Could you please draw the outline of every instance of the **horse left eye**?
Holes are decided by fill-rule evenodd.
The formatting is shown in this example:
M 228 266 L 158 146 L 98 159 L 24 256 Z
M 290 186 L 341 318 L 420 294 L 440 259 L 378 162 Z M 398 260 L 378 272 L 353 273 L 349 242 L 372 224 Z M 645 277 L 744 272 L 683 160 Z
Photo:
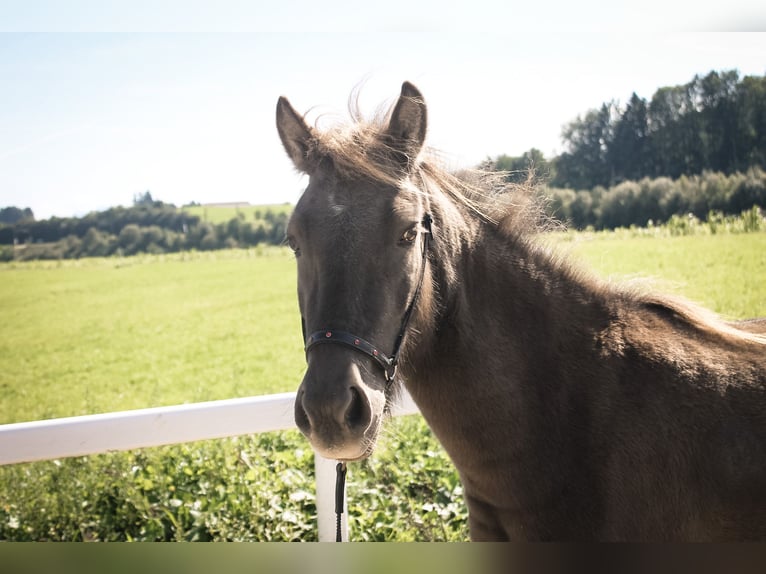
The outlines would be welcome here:
M 300 248 L 296 240 L 291 236 L 290 236 L 286 238 L 286 241 L 289 247 L 294 253 L 297 256 L 301 255 L 300 254 Z
M 401 241 L 408 243 L 412 243 L 417 237 L 418 233 L 417 229 L 413 227 L 407 230 L 402 236 Z

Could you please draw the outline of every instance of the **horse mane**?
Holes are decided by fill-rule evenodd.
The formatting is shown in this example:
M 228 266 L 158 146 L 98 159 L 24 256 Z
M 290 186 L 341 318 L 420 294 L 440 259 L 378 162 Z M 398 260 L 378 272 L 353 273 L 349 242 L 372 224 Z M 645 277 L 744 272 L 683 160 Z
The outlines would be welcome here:
M 519 236 L 538 233 L 556 226 L 556 221 L 545 213 L 546 197 L 541 193 L 533 168 L 529 170 L 526 180 L 519 183 L 509 182 L 509 172 L 478 168 L 451 171 L 445 167 L 444 153 L 426 146 L 416 157 L 403 164 L 400 152 L 391 147 L 386 132 L 393 106 L 378 109 L 371 118 L 364 118 L 359 109 L 357 93 L 352 93 L 349 103 L 350 122 L 336 122 L 320 130 L 318 122 L 328 116 L 321 115 L 315 123 L 312 144 L 307 152 L 307 159 L 316 166 L 329 159 L 338 177 L 349 179 L 359 177 L 420 193 L 432 194 L 437 189 L 489 224 L 495 225 L 510 235 Z
M 508 182 L 508 172 L 478 168 L 453 171 L 446 169 L 442 153 L 427 146 L 416 157 L 402 163 L 400 152 L 390 147 L 386 130 L 394 105 L 379 108 L 371 118 L 364 118 L 358 103 L 358 90 L 354 90 L 349 101 L 350 122 L 335 122 L 330 126 L 319 129 L 319 121 L 327 116 L 319 116 L 312 131 L 313 139 L 307 153 L 307 160 L 316 165 L 330 161 L 336 174 L 344 179 L 363 178 L 420 193 L 434 195 L 438 189 L 487 224 L 495 226 L 508 237 L 526 239 L 553 228 L 562 227 L 545 212 L 546 200 L 531 168 L 526 181 L 519 183 Z M 637 303 L 675 317 L 699 332 L 740 341 L 766 345 L 766 336 L 741 330 L 727 323 L 716 314 L 685 299 L 624 285 L 609 288 L 627 295 Z M 582 276 L 582 271 L 560 257 L 554 257 L 569 269 L 572 277 Z

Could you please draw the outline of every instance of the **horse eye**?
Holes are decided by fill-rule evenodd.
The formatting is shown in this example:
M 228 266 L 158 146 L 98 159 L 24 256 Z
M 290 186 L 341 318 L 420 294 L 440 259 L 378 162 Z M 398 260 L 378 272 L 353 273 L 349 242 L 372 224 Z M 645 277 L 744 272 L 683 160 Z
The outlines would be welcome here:
M 411 243 L 417 238 L 418 234 L 418 230 L 414 227 L 407 230 L 402 236 L 401 241 L 407 243 Z
M 286 239 L 287 243 L 289 247 L 294 253 L 297 256 L 301 255 L 300 254 L 300 248 L 296 240 L 292 236 L 288 236 Z

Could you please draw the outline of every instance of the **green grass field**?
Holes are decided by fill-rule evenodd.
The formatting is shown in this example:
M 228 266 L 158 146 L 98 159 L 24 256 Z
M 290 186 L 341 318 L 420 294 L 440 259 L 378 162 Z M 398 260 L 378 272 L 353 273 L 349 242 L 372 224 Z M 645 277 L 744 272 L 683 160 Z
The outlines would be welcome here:
M 294 261 L 285 249 L 273 248 L 167 255 L 7 265 L 0 267 L 3 321 L 0 325 L 0 388 L 4 397 L 0 407 L 0 419 L 2 423 L 270 393 L 294 389 L 302 368 L 301 338 L 295 293 Z
M 305 367 L 295 291 L 295 264 L 286 248 L 259 249 L 55 262 L 8 263 L 0 265 L 0 390 L 0 423 L 4 423 L 295 390 Z M 315 536 L 313 486 L 310 447 L 296 431 L 0 468 L 0 540 L 310 540 Z M 766 233 L 664 238 L 626 238 L 611 234 L 576 234 L 553 237 L 550 241 L 603 276 L 654 278 L 665 288 L 688 296 L 733 319 L 766 315 Z M 354 540 L 464 540 L 467 536 L 466 513 L 457 476 L 446 457 L 418 417 L 407 417 L 390 422 L 379 450 L 370 461 L 353 466 L 349 476 L 350 522 Z
M 235 218 L 242 214 L 246 221 L 254 221 L 258 213 L 263 214 L 267 211 L 271 211 L 277 213 L 290 213 L 294 206 L 288 203 L 283 204 L 263 205 L 254 205 L 242 207 L 230 207 L 224 206 L 220 207 L 206 206 L 185 206 L 181 209 L 195 215 L 199 216 L 202 221 L 206 221 L 214 224 L 223 223 Z
M 648 279 L 656 289 L 685 296 L 728 318 L 739 319 L 766 315 L 766 233 L 685 236 L 664 238 L 642 237 L 630 237 L 608 233 L 573 233 L 567 238 L 557 238 L 554 242 L 566 252 L 570 249 L 573 256 L 582 260 L 583 264 L 601 276 L 617 280 L 632 279 Z

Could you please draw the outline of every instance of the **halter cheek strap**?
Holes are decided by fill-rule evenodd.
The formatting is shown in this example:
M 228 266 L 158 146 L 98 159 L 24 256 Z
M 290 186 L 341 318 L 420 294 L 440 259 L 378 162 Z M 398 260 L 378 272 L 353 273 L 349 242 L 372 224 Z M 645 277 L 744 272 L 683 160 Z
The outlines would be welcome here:
M 426 214 L 422 221 L 424 232 L 423 249 L 420 273 L 415 292 L 404 313 L 401 326 L 398 333 L 390 356 L 385 354 L 370 342 L 349 332 L 329 329 L 316 331 L 306 337 L 305 322 L 302 317 L 302 322 L 305 344 L 305 351 L 307 355 L 310 349 L 321 343 L 336 343 L 348 346 L 372 358 L 383 369 L 387 383 L 392 382 L 397 369 L 400 348 L 415 306 L 420 294 L 424 279 L 429 247 L 432 236 L 432 218 L 430 214 Z

